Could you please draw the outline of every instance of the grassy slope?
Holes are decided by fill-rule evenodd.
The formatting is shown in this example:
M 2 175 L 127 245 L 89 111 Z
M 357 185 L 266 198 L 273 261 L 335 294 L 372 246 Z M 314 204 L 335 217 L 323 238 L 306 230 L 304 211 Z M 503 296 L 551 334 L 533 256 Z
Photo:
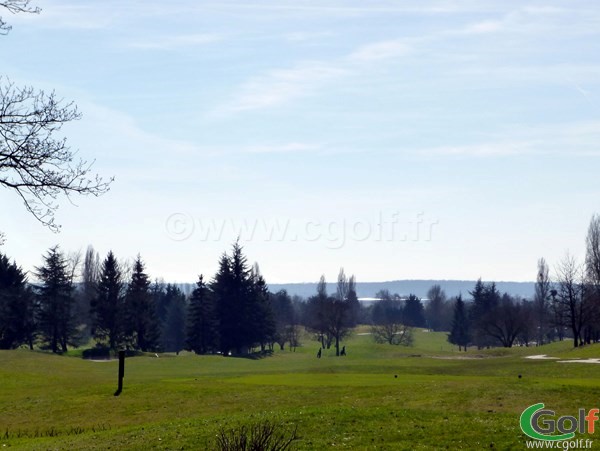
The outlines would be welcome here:
M 499 449 L 522 449 L 524 440 L 518 425 L 518 417 L 525 407 L 541 401 L 560 414 L 575 414 L 578 407 L 596 407 L 598 366 L 523 359 L 525 354 L 546 354 L 564 357 L 600 357 L 600 346 L 593 346 L 573 351 L 567 341 L 536 348 L 518 348 L 506 352 L 469 350 L 461 353 L 445 342 L 445 334 L 417 332 L 414 348 L 375 345 L 369 335 L 355 335 L 346 342 L 348 357 L 337 358 L 328 350 L 319 361 L 315 356 L 318 344 L 309 341 L 296 352 L 277 352 L 273 357 L 257 360 L 190 355 L 132 358 L 127 360 L 124 393 L 115 399 L 117 362 L 100 363 L 27 351 L 3 351 L 0 355 L 0 442 L 18 448 L 42 448 L 147 449 L 153 447 L 173 449 L 208 449 L 220 426 L 236 424 L 263 417 L 298 425 L 300 439 L 296 444 L 297 449 L 345 448 L 350 449 L 463 449 L 489 448 L 492 442 Z

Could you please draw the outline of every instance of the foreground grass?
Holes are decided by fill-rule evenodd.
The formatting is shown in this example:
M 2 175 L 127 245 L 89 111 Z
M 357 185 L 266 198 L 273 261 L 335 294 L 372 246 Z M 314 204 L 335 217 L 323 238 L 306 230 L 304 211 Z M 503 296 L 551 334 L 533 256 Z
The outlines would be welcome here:
M 119 398 L 112 395 L 116 387 L 117 362 L 91 362 L 76 358 L 25 351 L 0 351 L 0 446 L 28 449 L 212 449 L 219 428 L 267 418 L 298 427 L 299 440 L 295 442 L 295 449 L 479 449 L 484 448 L 523 449 L 525 438 L 518 427 L 518 417 L 525 407 L 541 401 L 561 415 L 575 414 L 578 408 L 597 407 L 599 366 L 590 364 L 559 364 L 553 361 L 523 359 L 526 354 L 547 354 L 562 357 L 600 357 L 600 347 L 592 346 L 571 352 L 569 343 L 556 343 L 536 348 L 523 348 L 493 353 L 474 350 L 460 353 L 445 342 L 445 334 L 418 332 L 412 349 L 374 344 L 369 335 L 355 335 L 346 342 L 348 357 L 336 358 L 332 350 L 325 352 L 322 359 L 316 359 L 317 344 L 309 341 L 295 352 L 284 351 L 260 360 L 191 355 L 129 358 L 126 364 L 125 390 Z

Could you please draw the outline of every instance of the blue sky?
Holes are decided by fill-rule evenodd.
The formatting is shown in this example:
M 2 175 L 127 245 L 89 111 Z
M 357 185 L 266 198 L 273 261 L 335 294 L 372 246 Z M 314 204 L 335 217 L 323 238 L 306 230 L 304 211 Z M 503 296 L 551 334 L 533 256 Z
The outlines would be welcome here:
M 0 71 L 15 82 L 53 90 L 78 104 L 84 118 L 63 128 L 70 144 L 103 175 L 117 177 L 109 194 L 97 199 L 74 198 L 75 206 L 63 201 L 56 217 L 63 231 L 53 235 L 26 213 L 15 194 L 0 190 L 3 215 L 0 228 L 8 235 L 3 250 L 28 270 L 41 263 L 41 252 L 56 243 L 69 252 L 92 244 L 103 256 L 110 248 L 123 260 L 141 253 L 152 276 L 174 281 L 193 281 L 200 272 L 212 276 L 219 256 L 239 236 L 251 261 L 258 261 L 268 282 L 315 281 L 323 272 L 332 281 L 341 265 L 360 280 L 429 279 L 533 280 L 539 256 L 556 263 L 567 250 L 580 257 L 590 216 L 600 211 L 600 105 L 600 5 L 594 1 L 259 1 L 253 2 L 44 0 L 41 15 L 5 15 L 14 30 L 0 41 Z

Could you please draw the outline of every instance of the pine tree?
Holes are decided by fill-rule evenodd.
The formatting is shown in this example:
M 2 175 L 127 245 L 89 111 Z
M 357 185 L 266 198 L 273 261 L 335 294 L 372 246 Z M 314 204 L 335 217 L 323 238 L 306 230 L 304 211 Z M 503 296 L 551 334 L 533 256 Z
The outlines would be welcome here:
M 265 345 L 268 343 L 272 345 L 275 342 L 276 330 L 274 314 L 269 301 L 269 293 L 267 284 L 260 272 L 258 264 L 255 263 L 251 272 L 251 286 L 249 302 L 247 304 L 248 313 L 247 319 L 249 336 L 248 340 L 251 345 L 260 344 L 261 351 L 265 351 Z
M 166 316 L 162 329 L 162 345 L 164 350 L 168 352 L 175 352 L 178 354 L 185 347 L 186 331 L 186 312 L 187 308 L 186 303 L 185 296 L 181 290 L 173 284 L 167 285 L 165 297 L 167 299 Z
M 459 295 L 455 302 L 453 319 L 450 333 L 447 340 L 452 344 L 459 345 L 459 351 L 462 346 L 466 352 L 467 347 L 471 340 L 470 334 L 469 319 L 463 299 L 462 301 L 462 296 Z
M 403 319 L 405 324 L 409 326 L 416 327 L 424 327 L 426 323 L 424 313 L 424 309 L 420 299 L 414 294 L 410 294 L 408 298 L 406 299 L 405 304 L 403 311 Z
M 201 274 L 195 288 L 191 295 L 188 310 L 187 339 L 187 348 L 198 354 L 204 354 L 214 352 L 218 350 L 219 326 L 217 314 L 213 296 L 205 283 Z
M 44 258 L 44 266 L 36 268 L 36 276 L 42 284 L 38 287 L 39 317 L 39 330 L 42 339 L 53 352 L 67 352 L 67 346 L 71 343 L 75 333 L 73 321 L 73 289 L 70 275 L 68 271 L 68 265 L 64 256 L 59 250 L 57 245 L 48 251 Z
M 122 277 L 119 265 L 112 251 L 110 251 L 101 266 L 100 276 L 96 296 L 91 304 L 93 320 L 93 336 L 100 343 L 105 343 L 111 350 L 115 350 L 124 344 L 124 333 L 123 329 L 124 317 L 124 298 Z
M 33 349 L 33 344 L 35 328 L 35 306 L 33 294 L 27 285 L 27 279 L 25 273 L 15 263 L 11 263 L 7 257 L 0 253 L 0 349 L 12 349 L 26 343 Z
M 134 347 L 144 352 L 157 349 L 160 336 L 160 331 L 150 288 L 151 284 L 140 255 L 138 255 L 134 263 L 130 282 L 127 289 L 125 308 L 126 314 L 125 335 L 132 338 L 134 343 Z

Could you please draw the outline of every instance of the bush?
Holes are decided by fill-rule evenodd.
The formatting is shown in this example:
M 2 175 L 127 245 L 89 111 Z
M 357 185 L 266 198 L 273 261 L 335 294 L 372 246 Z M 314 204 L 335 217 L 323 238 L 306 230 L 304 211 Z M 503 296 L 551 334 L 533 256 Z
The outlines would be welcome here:
M 227 430 L 223 428 L 218 432 L 216 448 L 221 451 L 283 451 L 289 448 L 292 442 L 297 439 L 297 426 L 292 430 L 287 429 L 281 424 L 264 420 L 249 426 L 245 425 L 235 428 Z

